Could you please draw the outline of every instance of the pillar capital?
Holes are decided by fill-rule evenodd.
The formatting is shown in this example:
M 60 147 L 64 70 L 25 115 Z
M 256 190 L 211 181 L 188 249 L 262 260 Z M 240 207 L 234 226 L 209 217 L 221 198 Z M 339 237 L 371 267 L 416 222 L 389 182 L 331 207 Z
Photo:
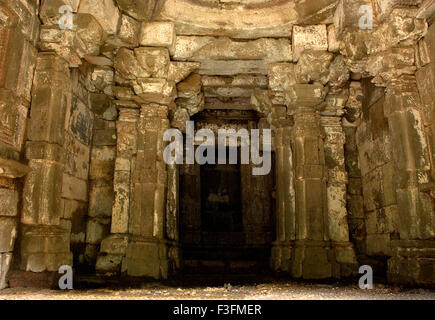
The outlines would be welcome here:
M 312 109 L 312 111 L 320 110 L 322 108 L 322 104 L 325 99 L 328 89 L 319 83 L 317 84 L 296 84 L 287 88 L 284 93 L 285 93 L 285 98 L 289 114 L 296 113 L 310 113 Z

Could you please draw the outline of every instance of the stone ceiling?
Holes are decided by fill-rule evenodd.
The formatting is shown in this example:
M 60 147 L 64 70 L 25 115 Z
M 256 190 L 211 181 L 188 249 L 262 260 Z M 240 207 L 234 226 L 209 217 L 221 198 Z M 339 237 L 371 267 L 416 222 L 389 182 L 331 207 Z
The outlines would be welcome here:
M 229 36 L 235 38 L 248 39 L 264 37 L 287 37 L 291 35 L 291 26 L 295 24 L 307 24 L 328 23 L 332 22 L 335 9 L 338 1 L 334 0 L 227 0 L 166 0 L 157 4 L 153 19 L 160 21 L 172 21 L 176 24 L 177 35 L 200 35 Z

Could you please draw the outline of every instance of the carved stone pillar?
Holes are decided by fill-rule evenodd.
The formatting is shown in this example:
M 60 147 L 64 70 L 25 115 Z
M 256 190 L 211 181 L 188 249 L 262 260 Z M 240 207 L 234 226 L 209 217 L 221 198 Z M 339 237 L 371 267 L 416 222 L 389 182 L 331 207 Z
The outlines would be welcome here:
M 291 126 L 278 127 L 275 131 L 275 161 L 276 183 L 276 240 L 273 244 L 272 252 L 271 265 L 272 269 L 277 271 L 290 272 L 290 263 L 292 255 L 292 244 L 295 239 L 295 195 L 294 182 L 293 159 L 292 149 L 290 144 L 291 130 Z
M 28 135 L 29 140 L 26 145 L 26 156 L 29 161 L 29 165 L 32 170 L 26 177 L 24 182 L 23 199 L 21 251 L 21 266 L 23 270 L 35 272 L 52 271 L 57 271 L 61 265 L 72 265 L 72 254 L 70 250 L 69 236 L 68 232 L 60 227 L 60 205 L 65 157 L 63 146 L 65 131 L 65 115 L 71 100 L 71 95 L 68 64 L 54 53 L 39 53 L 37 60 L 36 72 L 33 85 L 31 110 Z
M 320 117 L 314 107 L 295 107 L 294 112 L 294 125 L 291 132 L 291 140 L 294 154 L 296 208 L 295 222 L 296 226 L 295 235 L 295 244 L 291 272 L 294 277 L 313 278 L 327 278 L 332 276 L 332 266 L 328 259 L 329 243 L 326 178 L 325 171 L 325 160 L 322 131 L 320 125 Z
M 403 76 L 390 82 L 387 88 L 385 107 L 385 111 L 392 137 L 395 182 L 397 205 L 397 223 L 399 239 L 391 241 L 392 257 L 388 262 L 388 278 L 394 282 L 435 283 L 433 255 L 435 248 L 433 239 L 435 235 L 435 224 L 433 200 L 429 192 L 425 192 L 425 187 L 430 181 L 430 164 L 423 123 L 418 108 L 420 101 L 414 76 Z
M 347 193 L 348 175 L 346 171 L 345 164 L 344 148 L 345 140 L 345 134 L 343 130 L 341 117 L 335 116 L 321 116 L 321 123 L 325 136 L 324 146 L 325 154 L 325 165 L 327 180 L 327 202 L 328 230 L 332 248 L 335 255 L 333 266 L 333 276 L 337 278 L 343 276 L 345 277 L 357 272 L 357 263 L 354 248 L 349 237 L 349 227 L 347 207 Z
M 122 268 L 131 276 L 147 276 L 159 279 L 167 277 L 168 269 L 168 254 L 165 234 L 166 210 L 167 171 L 163 156 L 165 144 L 163 137 L 164 131 L 169 128 L 168 111 L 166 106 L 150 104 L 142 106 L 138 124 L 137 153 L 132 169 L 131 192 L 131 205 L 129 229 L 130 240 L 126 253 L 126 258 Z
M 107 274 L 115 273 L 120 273 L 123 259 L 126 253 L 129 237 L 129 229 L 131 205 L 131 193 L 132 169 L 137 153 L 137 128 L 140 112 L 138 109 L 124 107 L 120 107 L 118 121 L 116 122 L 117 136 L 117 147 L 115 164 L 114 185 L 115 198 L 112 208 L 111 235 L 102 241 L 100 252 L 96 265 L 97 272 Z

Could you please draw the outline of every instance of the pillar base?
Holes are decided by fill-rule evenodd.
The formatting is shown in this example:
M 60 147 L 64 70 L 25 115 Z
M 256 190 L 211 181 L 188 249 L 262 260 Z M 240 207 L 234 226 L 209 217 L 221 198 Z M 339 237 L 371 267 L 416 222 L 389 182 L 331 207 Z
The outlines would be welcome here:
M 59 289 L 59 280 L 63 275 L 56 272 L 35 272 L 15 270 L 11 270 L 8 276 L 9 284 L 9 288 L 21 288 L 25 287 L 29 288 L 48 289 Z
M 312 279 L 323 279 L 348 277 L 356 274 L 358 270 L 354 250 L 350 243 L 333 243 L 326 241 L 316 241 L 301 240 L 289 242 L 275 242 L 273 245 L 270 264 L 272 269 L 277 272 L 289 273 L 293 278 Z
M 387 276 L 388 282 L 396 284 L 414 285 L 435 287 L 435 240 L 397 240 L 391 242 L 392 252 L 392 257 L 388 261 L 388 265 Z
M 113 276 L 120 275 L 121 271 L 122 262 L 125 257 L 129 241 L 129 236 L 124 234 L 113 234 L 101 241 L 100 252 L 98 255 L 95 268 L 97 275 L 104 276 Z
M 168 245 L 166 241 L 162 240 L 149 239 L 145 238 L 133 237 L 130 241 L 127 248 L 125 257 L 122 263 L 122 273 L 134 277 L 142 277 L 151 278 L 159 280 L 168 278 L 168 271 L 169 267 L 168 256 Z
M 103 240 L 101 244 L 101 251 L 97 258 L 96 269 L 97 275 L 102 276 L 115 276 L 124 275 L 132 277 L 140 277 L 158 279 L 166 279 L 170 276 L 178 272 L 181 268 L 181 249 L 176 241 L 157 240 L 152 238 L 136 237 L 123 234 L 113 234 Z
M 64 265 L 73 266 L 73 256 L 70 248 L 69 233 L 61 227 L 55 226 L 44 226 L 24 226 L 21 241 L 21 260 L 20 269 L 24 271 L 38 272 L 58 272 L 59 268 Z

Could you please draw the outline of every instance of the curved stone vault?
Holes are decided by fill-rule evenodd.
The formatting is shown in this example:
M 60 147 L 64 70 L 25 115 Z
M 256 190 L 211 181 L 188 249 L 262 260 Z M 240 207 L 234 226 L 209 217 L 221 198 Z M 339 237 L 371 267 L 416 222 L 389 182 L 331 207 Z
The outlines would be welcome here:
M 260 265 L 271 271 L 305 279 L 341 279 L 357 275 L 359 265 L 371 265 L 375 273 L 393 283 L 434 286 L 435 282 L 435 176 L 434 161 L 435 31 L 435 1 L 431 0 L 15 0 L 0 0 L 0 288 L 53 280 L 61 265 L 72 265 L 77 273 L 110 277 L 131 277 L 165 279 L 191 268 L 221 267 L 251 272 Z M 210 169 L 195 165 L 165 165 L 163 133 L 171 127 L 185 132 L 188 120 L 196 120 L 200 128 L 272 129 L 273 174 L 262 178 L 250 175 L 252 165 Z M 211 220 L 226 226 L 216 232 L 211 221 L 206 228 L 202 212 L 212 198 L 203 198 L 204 189 L 215 193 L 214 184 L 221 189 L 237 186 L 238 198 L 228 197 L 239 211 L 221 210 L 231 218 Z

